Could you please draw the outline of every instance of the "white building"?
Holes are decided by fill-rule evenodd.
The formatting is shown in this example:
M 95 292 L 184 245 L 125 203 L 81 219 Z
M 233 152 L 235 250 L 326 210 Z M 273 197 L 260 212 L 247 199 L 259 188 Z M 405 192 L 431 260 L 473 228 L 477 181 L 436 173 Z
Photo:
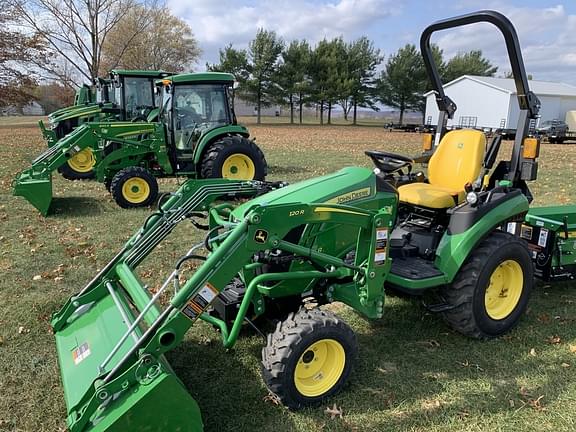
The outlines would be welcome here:
M 505 128 L 516 129 L 519 112 L 516 89 L 513 79 L 474 76 L 464 75 L 444 85 L 445 94 L 453 100 L 458 107 L 453 119 L 448 120 L 448 126 L 456 126 L 486 128 Z M 537 95 L 541 103 L 540 117 L 538 124 L 544 121 L 557 119 L 565 121 L 567 111 L 576 110 L 576 87 L 562 83 L 529 80 L 530 90 Z M 424 119 L 426 124 L 436 124 L 438 119 L 438 110 L 433 92 L 426 93 L 426 113 Z

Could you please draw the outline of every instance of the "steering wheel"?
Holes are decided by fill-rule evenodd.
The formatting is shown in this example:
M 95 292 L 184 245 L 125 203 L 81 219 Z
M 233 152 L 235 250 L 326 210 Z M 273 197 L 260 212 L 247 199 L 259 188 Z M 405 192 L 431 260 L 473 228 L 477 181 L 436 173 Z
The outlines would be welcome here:
M 371 158 L 376 167 L 385 173 L 393 173 L 399 171 L 403 168 L 408 167 L 408 172 L 410 172 L 412 168 L 412 164 L 414 163 L 413 159 L 402 155 L 391 153 L 376 151 L 365 151 L 365 154 Z
M 182 123 L 188 123 L 193 124 L 200 123 L 202 120 L 201 116 L 193 109 L 192 109 L 185 107 L 178 107 L 180 108 L 176 108 L 176 110 L 177 114 L 180 119 L 184 119 L 186 120 Z

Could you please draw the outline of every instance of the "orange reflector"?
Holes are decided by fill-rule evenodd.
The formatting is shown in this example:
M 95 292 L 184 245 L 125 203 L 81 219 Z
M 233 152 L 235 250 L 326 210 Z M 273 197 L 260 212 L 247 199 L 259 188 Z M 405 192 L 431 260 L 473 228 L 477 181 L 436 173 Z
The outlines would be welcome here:
M 537 138 L 525 138 L 523 145 L 523 158 L 528 159 L 535 159 L 539 156 L 539 152 L 540 142 Z
M 429 151 L 432 149 L 433 139 L 433 135 L 428 133 L 424 134 L 423 133 L 422 144 L 422 149 L 425 153 L 425 151 Z

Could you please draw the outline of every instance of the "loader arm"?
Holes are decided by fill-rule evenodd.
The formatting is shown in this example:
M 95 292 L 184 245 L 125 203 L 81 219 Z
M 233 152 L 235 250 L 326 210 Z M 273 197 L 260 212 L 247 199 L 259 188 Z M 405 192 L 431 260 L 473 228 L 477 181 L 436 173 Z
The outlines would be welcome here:
M 228 348 L 234 345 L 249 306 L 257 296 L 265 295 L 272 288 L 267 282 L 288 279 L 301 280 L 303 289 L 312 281 L 332 281 L 329 290 L 330 299 L 348 303 L 368 316 L 381 317 L 384 297 L 383 283 L 390 266 L 389 258 L 377 259 L 378 231 L 388 227 L 392 217 L 391 213 L 332 204 L 306 204 L 300 203 L 253 206 L 238 220 L 231 214 L 229 204 L 209 205 L 224 194 L 252 194 L 280 186 L 268 183 L 214 180 L 201 184 L 190 181 L 161 205 L 160 211 L 150 216 L 139 231 L 129 240 L 121 251 L 84 289 L 70 299 L 52 319 L 57 345 L 68 412 L 68 425 L 71 432 L 105 430 L 114 423 L 113 430 L 133 426 L 134 414 L 150 410 L 150 404 L 187 392 L 174 374 L 163 355 L 181 342 L 187 330 L 200 318 L 221 328 L 224 346 Z M 206 256 L 196 255 L 206 242 L 194 245 L 177 263 L 160 288 L 153 293 L 147 290 L 135 273 L 135 268 L 181 221 L 195 217 L 200 210 L 209 213 L 209 239 L 212 251 Z M 283 251 L 314 263 L 314 269 L 289 272 L 268 272 L 246 279 L 247 289 L 238 314 L 230 328 L 225 322 L 206 313 L 212 302 L 234 277 L 245 271 L 249 274 L 262 264 L 254 260 L 255 255 L 271 249 Z M 354 262 L 286 239 L 290 231 L 302 225 L 324 225 L 351 226 L 358 230 Z M 182 263 L 190 259 L 206 260 L 181 287 L 178 282 Z M 167 427 L 166 418 L 159 416 L 151 430 L 173 430 L 175 423 Z M 157 300 L 173 289 L 174 294 L 164 308 Z M 196 406 L 189 395 L 185 403 Z
M 52 172 L 67 163 L 69 159 L 79 152 L 90 147 L 98 165 L 104 158 L 103 147 L 105 141 L 113 140 L 122 144 L 136 152 L 148 146 L 130 137 L 156 132 L 156 124 L 152 123 L 113 122 L 110 123 L 84 123 L 46 150 L 33 160 L 30 168 L 24 170 L 17 175 L 13 183 L 14 195 L 21 196 L 25 198 L 45 216 L 48 212 L 52 198 Z

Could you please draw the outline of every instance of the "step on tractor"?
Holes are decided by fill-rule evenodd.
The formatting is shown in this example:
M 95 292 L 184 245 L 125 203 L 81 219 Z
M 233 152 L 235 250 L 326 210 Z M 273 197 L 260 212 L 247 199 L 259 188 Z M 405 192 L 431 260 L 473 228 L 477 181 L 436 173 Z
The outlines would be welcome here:
M 86 122 L 76 128 L 34 160 L 31 167 L 18 174 L 14 183 L 14 195 L 23 196 L 44 215 L 48 213 L 52 199 L 52 172 L 69 164 L 81 154 L 88 151 L 92 161 L 89 167 L 97 181 L 104 183 L 118 205 L 124 208 L 148 206 L 156 202 L 158 195 L 157 178 L 178 176 L 197 179 L 222 178 L 249 180 L 263 180 L 267 174 L 267 163 L 261 150 L 250 137 L 248 129 L 237 122 L 233 107 L 234 76 L 226 73 L 209 72 L 176 75 L 156 81 L 156 90 L 161 106 L 157 120 L 144 122 L 116 121 Z
M 101 121 L 155 121 L 158 106 L 155 94 L 155 80 L 171 75 L 164 71 L 130 70 L 112 70 L 106 78 L 98 78 L 95 83 L 95 94 L 93 98 L 85 95 L 90 88 L 84 85 L 75 99 L 75 105 L 63 108 L 52 113 L 48 117 L 48 128 L 41 119 L 39 125 L 48 147 L 52 147 L 81 124 L 88 122 Z M 58 169 L 64 178 L 71 180 L 95 178 L 93 168 L 95 159 L 90 148 L 77 153 Z M 83 99 L 85 103 L 77 103 Z
M 421 49 L 441 113 L 436 136 L 425 141 L 425 152 L 416 158 L 381 152 L 367 152 L 376 169 L 349 167 L 338 172 L 290 185 L 220 179 L 201 182 L 187 181 L 178 191 L 165 198 L 114 258 L 52 317 L 66 403 L 69 431 L 165 430 L 202 431 L 200 410 L 163 355 L 181 343 L 185 333 L 198 319 L 218 328 L 225 348 L 233 347 L 244 324 L 264 330 L 264 319 L 276 322 L 262 350 L 263 383 L 291 410 L 320 403 L 341 390 L 352 371 L 358 351 L 356 335 L 344 321 L 321 305 L 340 301 L 371 320 L 383 317 L 386 293 L 392 289 L 416 296 L 430 290 L 441 300 L 429 309 L 442 314 L 451 327 L 468 336 L 484 339 L 500 336 L 516 326 L 525 310 L 536 275 L 545 279 L 572 278 L 576 275 L 576 207 L 528 209 L 532 199 L 526 182 L 536 179 L 539 141 L 528 135 L 529 120 L 538 115 L 539 101 L 529 88 L 514 26 L 498 12 L 483 11 L 433 23 L 421 35 Z M 445 121 L 457 108 L 444 93 L 430 49 L 430 37 L 434 32 L 480 22 L 492 23 L 503 33 L 512 66 L 520 108 L 518 132 L 509 160 L 504 154 L 496 164 L 501 141 L 497 136 L 486 148 L 486 138 L 481 131 L 463 129 L 443 133 Z M 184 219 L 206 232 L 205 237 L 178 259 L 162 284 L 148 290 L 138 274 L 138 265 Z M 267 192 L 236 206 L 215 200 L 225 193 L 248 194 Z M 429 173 L 412 172 L 413 165 L 426 161 Z M 185 263 L 198 262 L 193 270 Z

